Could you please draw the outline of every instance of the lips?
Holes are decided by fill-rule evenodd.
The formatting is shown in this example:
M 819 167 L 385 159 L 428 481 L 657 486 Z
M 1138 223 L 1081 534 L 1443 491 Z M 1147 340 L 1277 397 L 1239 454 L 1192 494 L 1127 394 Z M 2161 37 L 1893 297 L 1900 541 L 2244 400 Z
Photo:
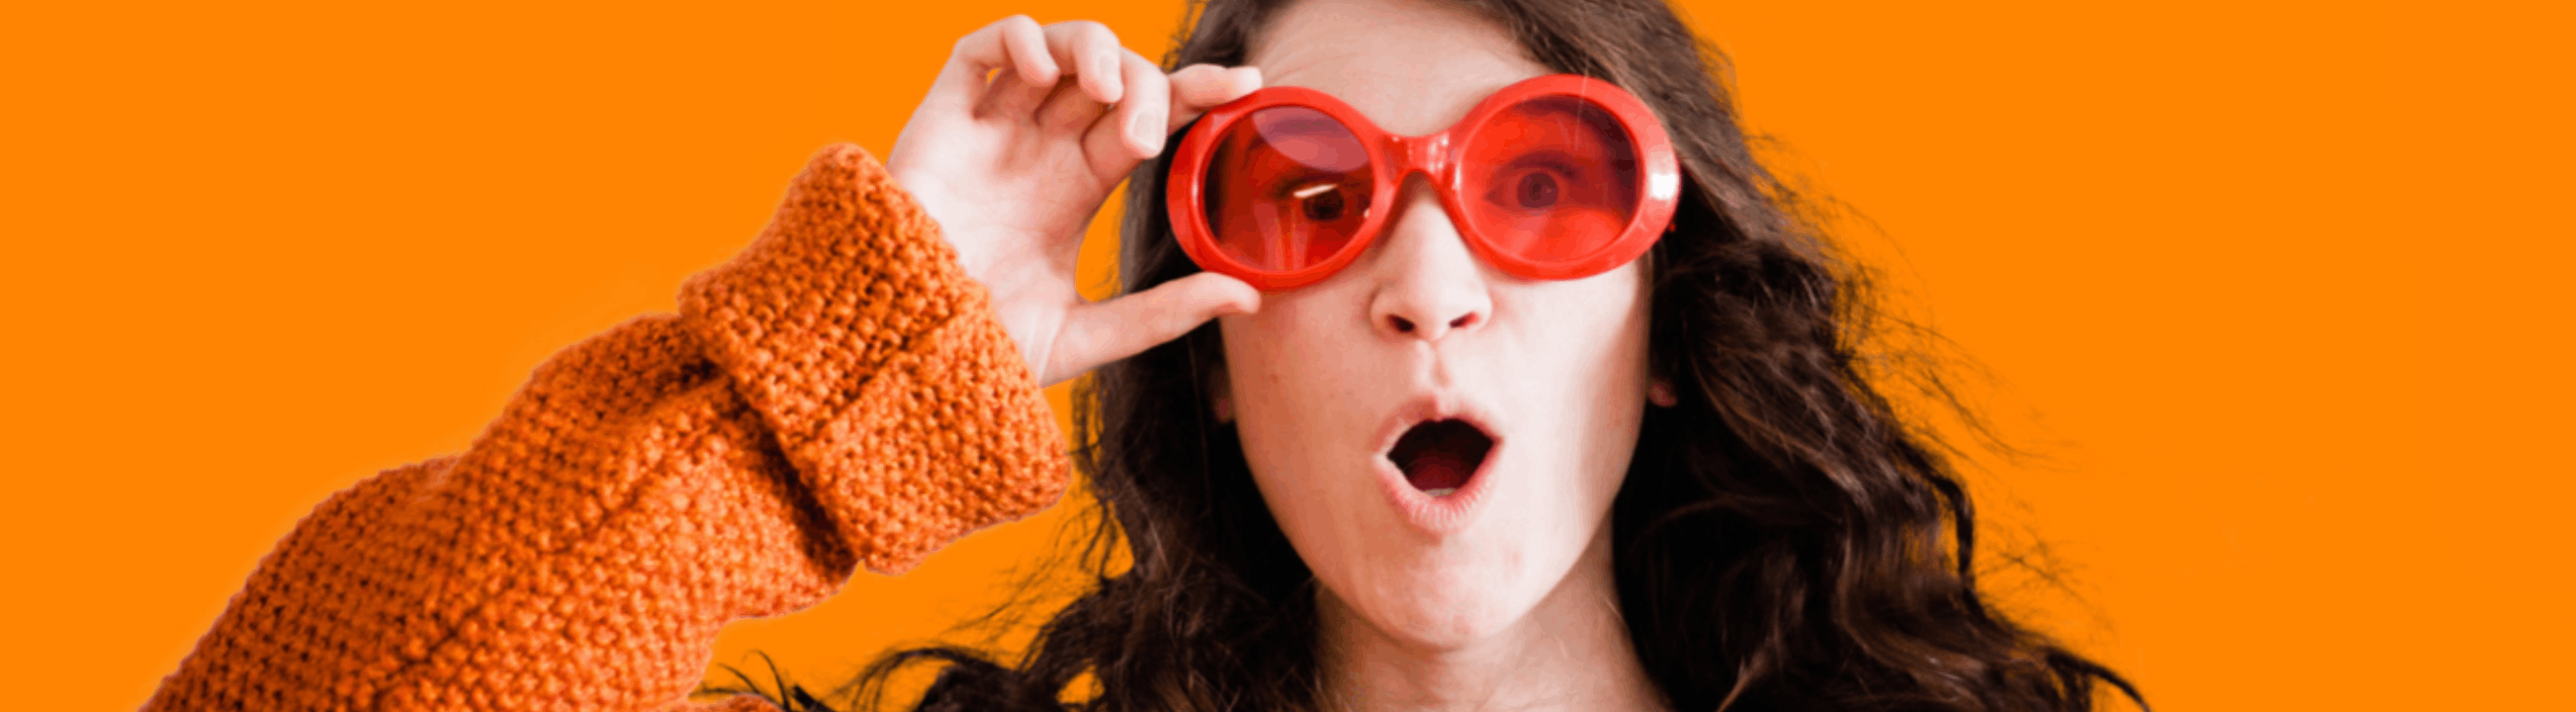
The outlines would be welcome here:
M 1409 428 L 1384 456 L 1401 470 L 1408 484 L 1430 497 L 1445 497 L 1465 486 L 1492 449 L 1493 439 L 1474 425 L 1463 420 L 1444 419 L 1421 422 Z
M 1414 533 L 1433 538 L 1452 536 L 1468 530 L 1482 503 L 1508 475 L 1496 472 L 1511 450 L 1510 429 L 1492 408 L 1459 392 L 1423 391 L 1402 402 L 1387 418 L 1378 433 L 1378 446 L 1370 464 L 1387 502 Z

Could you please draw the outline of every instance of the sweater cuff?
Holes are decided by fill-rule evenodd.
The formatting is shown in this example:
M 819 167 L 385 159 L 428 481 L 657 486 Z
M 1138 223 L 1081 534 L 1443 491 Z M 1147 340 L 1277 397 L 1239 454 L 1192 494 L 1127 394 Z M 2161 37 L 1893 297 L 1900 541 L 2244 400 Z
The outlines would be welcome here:
M 1042 510 L 1062 493 L 1071 472 L 1051 413 L 1016 346 L 993 314 L 985 288 L 964 274 L 936 225 L 863 149 L 844 144 L 825 148 L 795 180 L 770 224 L 752 245 L 730 262 L 692 278 L 679 298 L 683 322 L 760 416 L 844 540 L 870 570 L 899 574 L 958 535 Z

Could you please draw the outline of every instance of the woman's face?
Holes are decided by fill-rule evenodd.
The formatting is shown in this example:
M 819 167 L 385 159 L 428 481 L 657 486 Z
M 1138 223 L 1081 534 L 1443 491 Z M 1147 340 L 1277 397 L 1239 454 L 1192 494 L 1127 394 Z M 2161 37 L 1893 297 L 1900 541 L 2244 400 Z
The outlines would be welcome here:
M 1320 581 L 1325 615 L 1359 618 L 1395 642 L 1432 649 L 1455 649 L 1506 631 L 1551 597 L 1597 596 L 1608 589 L 1608 511 L 1632 454 L 1648 389 L 1646 287 L 1637 262 L 1577 281 L 1532 281 L 1504 274 L 1472 253 L 1426 182 L 1409 178 L 1384 234 L 1356 261 L 1322 282 L 1265 296 L 1259 313 L 1221 319 L 1227 370 L 1222 386 L 1258 487 L 1282 529 Z M 1551 71 L 1529 58 L 1502 27 L 1478 17 L 1424 3 L 1309 0 L 1276 16 L 1251 53 L 1268 86 L 1305 86 L 1338 96 L 1386 131 L 1408 136 L 1441 132 L 1494 90 Z

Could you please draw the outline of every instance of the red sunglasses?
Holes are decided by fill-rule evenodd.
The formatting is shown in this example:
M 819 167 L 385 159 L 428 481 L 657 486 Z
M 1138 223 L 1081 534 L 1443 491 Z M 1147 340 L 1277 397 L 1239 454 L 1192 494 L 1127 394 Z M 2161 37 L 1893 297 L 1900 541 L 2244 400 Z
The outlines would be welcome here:
M 1484 99 L 1455 126 L 1427 137 L 1388 135 L 1339 99 L 1302 86 L 1265 88 L 1207 112 L 1176 147 L 1166 205 L 1182 249 L 1202 268 L 1235 276 L 1262 290 L 1287 290 L 1320 280 L 1352 262 L 1384 229 L 1403 180 L 1415 172 L 1426 176 L 1467 245 L 1504 272 L 1531 279 L 1574 279 L 1603 272 L 1640 256 L 1665 231 L 1677 204 L 1680 174 L 1669 138 L 1645 104 L 1610 83 L 1578 75 L 1550 75 L 1518 82 Z

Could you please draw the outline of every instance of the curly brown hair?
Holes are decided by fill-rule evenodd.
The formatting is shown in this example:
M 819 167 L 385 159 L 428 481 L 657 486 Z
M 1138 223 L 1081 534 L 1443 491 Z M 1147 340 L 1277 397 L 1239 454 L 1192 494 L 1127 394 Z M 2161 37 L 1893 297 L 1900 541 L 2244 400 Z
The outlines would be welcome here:
M 1660 0 L 1451 0 L 1504 25 L 1541 65 L 1614 82 L 1648 103 L 1669 131 L 1688 179 L 1674 229 L 1651 251 L 1651 362 L 1681 396 L 1676 407 L 1649 409 L 1612 517 L 1618 599 L 1637 655 L 1675 710 L 2086 710 L 2103 682 L 2144 703 L 2126 679 L 1998 613 L 1978 592 L 1974 511 L 1937 438 L 1900 415 L 1859 356 L 1880 315 L 1863 273 L 1841 267 L 1804 199 L 1752 158 L 1726 86 L 1727 60 Z M 1009 665 L 960 646 L 905 650 L 875 662 L 854 685 L 880 691 L 896 672 L 918 662 L 945 663 L 917 710 L 1317 710 L 1315 581 L 1267 511 L 1231 426 L 1211 418 L 1207 387 L 1223 351 L 1213 325 L 1100 370 L 1077 397 L 1078 458 L 1098 499 L 1082 560 L 1106 573 L 1122 552 L 1130 560 L 1048 620 L 1027 652 Z M 1121 268 L 1125 290 L 1140 291 L 1199 271 L 1177 246 L 1162 203 L 1169 154 L 1130 176 Z M 1202 0 L 1164 66 L 1239 65 L 1282 0 Z M 782 684 L 787 709 L 820 707 L 813 695 Z M 1085 674 L 1097 681 L 1094 697 L 1064 699 Z

